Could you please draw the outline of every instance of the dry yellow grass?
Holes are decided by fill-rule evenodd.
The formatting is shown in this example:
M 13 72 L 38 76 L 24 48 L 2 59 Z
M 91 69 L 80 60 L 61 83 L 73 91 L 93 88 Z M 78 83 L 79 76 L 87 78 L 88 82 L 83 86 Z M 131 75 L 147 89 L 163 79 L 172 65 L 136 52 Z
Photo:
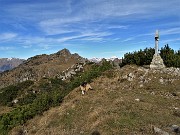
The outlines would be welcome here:
M 13 109 L 11 107 L 3 106 L 0 105 L 0 115 L 11 111 Z

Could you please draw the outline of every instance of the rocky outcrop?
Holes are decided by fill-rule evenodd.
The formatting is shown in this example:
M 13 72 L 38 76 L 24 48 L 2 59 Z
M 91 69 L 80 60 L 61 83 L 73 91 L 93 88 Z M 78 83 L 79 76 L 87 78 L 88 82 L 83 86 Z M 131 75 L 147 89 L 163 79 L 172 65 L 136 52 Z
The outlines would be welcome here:
M 122 77 L 123 79 L 127 79 L 129 81 L 134 81 L 132 80 L 136 77 L 135 76 L 133 73 L 129 73 L 129 74 Z
M 177 68 L 172 67 L 168 68 L 165 68 L 159 72 L 163 73 L 170 74 L 168 75 L 180 76 L 180 68 Z
M 72 77 L 78 73 L 83 71 L 84 69 L 84 65 L 85 67 L 86 63 L 77 63 L 75 64 L 74 64 L 69 68 L 62 72 L 61 74 L 57 75 L 57 77 L 63 80 L 63 81 L 68 79 Z
M 120 64 L 122 63 L 122 59 L 115 58 L 112 62 L 113 62 L 113 66 L 117 68 L 120 68 Z
M 129 90 L 133 89 L 134 85 L 137 85 L 138 87 L 138 88 L 142 89 L 148 85 L 155 82 L 158 83 L 159 83 L 160 86 L 168 86 L 169 84 L 173 84 L 179 82 L 180 73 L 180 69 L 178 68 L 172 68 L 174 67 L 169 68 L 165 68 L 161 70 L 147 69 L 147 68 L 132 66 L 128 66 L 133 68 L 131 69 L 133 70 L 128 70 L 128 73 L 124 67 L 119 69 L 119 70 L 123 70 L 124 72 L 118 80 L 122 83 L 123 82 L 128 82 L 127 85 L 124 86 L 123 89 Z M 160 96 L 167 98 L 172 98 L 176 99 L 178 94 L 180 93 L 169 92 L 162 91 L 161 93 L 156 93 L 156 91 L 152 91 L 149 93 L 153 95 L 157 94 Z M 178 87 L 179 87 L 179 85 L 175 86 Z

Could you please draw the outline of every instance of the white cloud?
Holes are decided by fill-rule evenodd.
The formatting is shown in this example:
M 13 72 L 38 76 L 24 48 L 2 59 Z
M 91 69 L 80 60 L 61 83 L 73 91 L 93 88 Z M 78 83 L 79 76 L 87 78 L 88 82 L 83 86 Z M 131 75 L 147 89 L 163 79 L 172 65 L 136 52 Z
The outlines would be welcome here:
M 18 36 L 17 35 L 16 33 L 3 33 L 1 34 L 0 35 L 0 41 L 4 41 L 13 39 Z
M 51 19 L 40 21 L 39 25 L 42 31 L 43 31 L 48 35 L 53 35 L 67 33 L 74 32 L 74 30 L 67 24 L 71 24 L 79 21 L 81 19 L 79 18 L 74 18 L 68 17 L 70 18 L 57 18 Z
M 112 35 L 112 33 L 108 32 L 94 32 L 88 31 L 90 32 L 86 32 L 76 35 L 72 36 L 64 37 L 57 39 L 58 40 L 56 41 L 63 42 L 74 39 L 87 40 L 89 39 L 90 41 L 92 38 L 96 39 L 94 38 L 98 39 L 102 39 L 104 37 Z
M 134 40 L 134 37 L 131 37 L 126 39 L 121 41 L 121 42 L 125 42 L 129 41 Z
M 39 44 L 41 45 L 37 45 L 42 48 L 44 49 L 42 50 L 47 50 L 51 48 L 52 46 L 53 45 L 45 44 Z
M 70 0 L 64 0 L 58 1 L 54 0 L 56 1 L 35 2 L 19 3 L 15 3 L 0 7 L 6 12 L 4 13 L 8 13 L 8 16 L 12 16 L 17 17 L 20 19 L 26 19 L 40 23 L 45 26 L 46 25 L 50 26 L 58 25 L 64 23 L 73 23 L 79 21 L 98 21 L 102 19 L 114 17 L 129 17 L 129 19 L 132 19 L 136 17 L 143 18 L 149 18 L 150 14 L 153 18 L 154 14 L 151 13 L 156 13 L 156 17 L 157 16 L 164 14 L 164 16 L 168 14 L 176 14 L 177 16 L 177 11 L 179 11 L 179 4 L 180 4 L 179 0 L 168 1 L 160 0 L 157 1 L 153 0 L 149 1 L 145 0 L 137 1 L 139 0 L 129 0 L 131 1 L 123 0 L 110 0 L 112 1 L 106 0 L 86 0 L 82 1 L 74 2 Z
M 167 35 L 176 34 L 180 34 L 180 27 L 176 27 L 178 28 L 172 28 L 160 31 L 160 34 L 163 35 Z
M 126 29 L 130 26 L 120 25 L 112 25 L 107 27 L 109 28 L 107 29 Z
M 35 21 L 39 22 L 41 20 L 46 19 L 50 19 L 60 16 L 58 17 L 62 16 L 61 17 L 65 14 L 69 14 L 71 12 L 70 1 L 68 0 L 63 0 L 61 1 L 39 1 L 23 2 L 19 2 L 15 3 L 15 2 L 10 3 L 3 6 L 2 7 L 3 11 L 6 13 L 8 13 L 8 16 L 12 16 L 17 17 L 20 19 L 26 19 Z
M 81 20 L 81 18 L 73 17 L 70 17 L 66 18 L 56 18 L 52 19 L 44 20 L 40 22 L 40 26 L 45 27 L 58 26 L 64 24 L 72 23 L 77 22 Z
M 43 28 L 43 31 L 48 35 L 54 35 L 63 34 L 75 32 L 73 30 L 63 29 L 59 27 L 50 27 L 52 28 L 48 27 L 47 28 Z
M 81 40 L 92 41 L 102 41 L 104 39 L 100 37 L 86 37 L 88 38 L 84 38 Z
M 88 16 L 90 20 L 91 19 L 96 19 L 111 18 L 116 17 L 116 19 L 120 18 L 124 18 L 133 20 L 137 18 L 145 18 L 149 19 L 150 17 L 157 17 L 163 15 L 165 16 L 170 13 L 171 14 L 177 15 L 176 11 L 180 10 L 178 5 L 180 4 L 179 0 L 170 1 L 166 1 L 166 2 L 162 0 L 154 1 L 140 0 L 142 1 L 134 0 L 129 0 L 131 1 L 123 0 L 110 0 L 112 1 L 106 0 L 100 0 L 98 1 L 94 0 L 88 1 L 90 0 L 85 0 L 83 9 L 81 9 L 82 11 L 82 16 Z M 169 7 L 174 7 L 170 9 L 169 10 Z M 165 9 L 167 9 L 168 7 L 168 10 Z
M 26 44 L 21 47 L 25 48 L 31 48 L 33 46 L 31 45 Z
M 75 34 L 70 36 L 66 36 L 50 37 L 41 37 L 23 36 L 18 36 L 15 40 L 14 38 L 14 42 L 21 44 L 22 47 L 25 48 L 31 48 L 38 47 L 42 48 L 46 50 L 53 47 L 58 46 L 65 43 L 66 43 L 67 45 L 68 41 L 74 40 L 85 41 L 100 41 L 104 39 L 106 37 L 112 35 L 112 33 L 108 32 L 99 32 L 89 31 L 85 31 L 87 32 Z
M 12 47 L 8 47 L 2 46 L 4 47 L 0 47 L 1 52 L 2 51 L 5 51 L 15 49 Z
M 163 40 L 162 43 L 168 44 L 169 42 L 173 42 L 180 41 L 180 38 L 175 38 L 171 39 Z
M 121 0 L 91 0 L 92 1 L 87 0 L 81 1 L 74 3 L 70 0 L 64 0 L 58 1 L 54 1 L 22 3 L 11 4 L 7 6 L 2 7 L 8 17 L 18 17 L 21 22 L 27 20 L 31 22 L 47 35 L 52 35 L 69 33 L 74 32 L 80 32 L 84 31 L 84 27 L 87 23 L 90 24 L 94 22 L 100 22 L 106 19 L 114 19 L 118 20 L 129 19 L 133 20 L 138 18 L 142 19 L 147 18 L 149 19 L 150 17 L 154 18 L 154 12 L 156 15 L 156 17 L 163 14 L 166 15 L 166 13 L 171 14 L 177 13 L 179 0 L 169 1 L 165 2 L 161 0 L 155 1 L 151 1 L 143 0 L 140 2 L 136 0 L 129 0 L 131 1 Z M 126 29 L 128 26 L 120 25 L 114 25 L 107 27 L 110 29 Z M 91 26 L 86 27 L 87 29 L 91 29 L 96 26 L 89 25 Z M 169 7 L 173 7 L 170 10 Z M 74 26 L 72 29 L 72 24 Z M 168 10 L 165 9 L 168 8 Z M 16 27 L 18 26 L 13 26 Z

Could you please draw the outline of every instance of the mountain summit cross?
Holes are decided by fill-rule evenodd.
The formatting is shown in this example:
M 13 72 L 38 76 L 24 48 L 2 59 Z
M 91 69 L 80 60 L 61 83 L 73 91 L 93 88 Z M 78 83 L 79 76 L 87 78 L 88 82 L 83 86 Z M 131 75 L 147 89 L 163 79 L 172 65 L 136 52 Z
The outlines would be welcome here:
M 165 68 L 165 66 L 163 62 L 163 60 L 160 55 L 158 51 L 159 36 L 159 32 L 160 31 L 156 30 L 155 35 L 155 54 L 153 56 L 152 63 L 151 61 L 150 68 L 153 69 L 160 69 Z
M 159 32 L 160 31 L 156 30 L 155 35 L 155 55 L 158 55 L 158 48 L 159 36 Z

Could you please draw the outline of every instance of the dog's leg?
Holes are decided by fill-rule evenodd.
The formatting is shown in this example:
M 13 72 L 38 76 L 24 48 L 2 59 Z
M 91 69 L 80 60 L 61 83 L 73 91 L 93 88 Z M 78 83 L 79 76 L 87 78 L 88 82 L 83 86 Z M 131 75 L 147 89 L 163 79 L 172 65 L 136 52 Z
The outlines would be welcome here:
M 86 94 L 85 93 L 83 89 L 82 91 L 82 95 Z

